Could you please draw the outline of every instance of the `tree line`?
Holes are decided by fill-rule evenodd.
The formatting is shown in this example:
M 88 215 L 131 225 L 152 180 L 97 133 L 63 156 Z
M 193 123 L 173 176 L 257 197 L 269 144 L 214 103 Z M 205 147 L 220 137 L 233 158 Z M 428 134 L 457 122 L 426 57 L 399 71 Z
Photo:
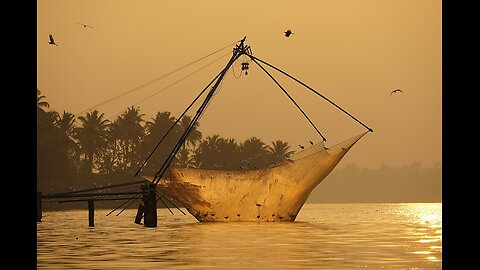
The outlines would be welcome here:
M 118 183 L 132 178 L 142 166 L 141 175 L 153 176 L 160 168 L 175 146 L 180 137 L 192 121 L 192 116 L 184 115 L 179 121 L 167 111 L 159 112 L 151 119 L 147 120 L 137 107 L 131 106 L 113 120 L 105 119 L 104 113 L 94 110 L 78 116 L 65 111 L 61 113 L 51 109 L 45 97 L 37 88 L 37 189 L 46 193 L 63 191 L 77 187 L 92 187 L 92 185 L 108 185 Z M 188 137 L 173 160 L 170 166 L 225 170 L 249 170 L 268 166 L 282 161 L 294 152 L 288 143 L 278 139 L 268 144 L 253 136 L 240 143 L 235 138 L 224 138 L 219 135 L 214 135 L 203 138 L 198 121 L 191 130 Z M 150 156 L 145 166 L 144 161 Z M 163 142 L 159 143 L 164 136 Z

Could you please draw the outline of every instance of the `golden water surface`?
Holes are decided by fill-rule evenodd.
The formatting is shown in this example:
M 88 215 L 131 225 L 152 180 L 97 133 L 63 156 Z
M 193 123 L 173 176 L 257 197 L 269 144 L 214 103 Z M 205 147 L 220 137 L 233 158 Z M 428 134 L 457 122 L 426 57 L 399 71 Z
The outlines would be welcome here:
M 263 222 L 199 223 L 190 214 L 184 215 L 174 208 L 174 216 L 166 209 L 158 209 L 158 227 L 148 228 L 133 223 L 136 209 L 128 209 L 118 216 L 106 215 L 112 209 L 95 209 L 95 227 L 88 227 L 88 210 L 81 210 L 44 212 L 42 222 L 37 223 L 37 269 L 254 269 L 442 269 L 442 203 L 421 203 L 389 204 L 373 203 L 369 204 L 305 204 L 295 222 Z

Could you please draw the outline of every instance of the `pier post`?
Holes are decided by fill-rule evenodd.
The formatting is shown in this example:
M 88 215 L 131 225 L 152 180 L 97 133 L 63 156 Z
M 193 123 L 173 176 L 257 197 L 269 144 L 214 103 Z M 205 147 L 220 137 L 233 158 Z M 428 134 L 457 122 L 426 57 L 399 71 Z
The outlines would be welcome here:
M 89 219 L 89 227 L 94 227 L 94 200 L 88 200 Z
M 41 191 L 37 191 L 37 222 L 42 222 L 42 193 Z
M 144 211 L 145 208 L 143 204 L 140 204 L 138 208 L 137 215 L 136 215 L 134 223 L 139 224 L 141 224 L 141 221 L 143 217 Z
M 142 185 L 143 193 L 144 215 L 144 226 L 147 227 L 157 227 L 157 216 L 156 193 L 156 184 L 152 183 L 149 183 L 143 186 Z

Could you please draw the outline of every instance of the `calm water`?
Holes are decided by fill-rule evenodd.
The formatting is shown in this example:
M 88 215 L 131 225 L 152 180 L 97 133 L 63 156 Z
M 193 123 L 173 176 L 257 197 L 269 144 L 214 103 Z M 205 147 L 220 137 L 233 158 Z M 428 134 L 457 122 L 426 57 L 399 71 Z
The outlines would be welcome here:
M 403 204 L 305 204 L 295 222 L 273 223 L 199 223 L 190 214 L 184 215 L 174 208 L 174 216 L 166 209 L 158 209 L 158 228 L 148 228 L 132 223 L 136 214 L 136 209 L 127 210 L 118 216 L 105 216 L 111 209 L 95 209 L 95 227 L 88 228 L 88 210 L 44 212 L 42 222 L 37 224 L 37 269 L 238 269 L 442 269 L 442 204 L 425 204 L 409 203 Z

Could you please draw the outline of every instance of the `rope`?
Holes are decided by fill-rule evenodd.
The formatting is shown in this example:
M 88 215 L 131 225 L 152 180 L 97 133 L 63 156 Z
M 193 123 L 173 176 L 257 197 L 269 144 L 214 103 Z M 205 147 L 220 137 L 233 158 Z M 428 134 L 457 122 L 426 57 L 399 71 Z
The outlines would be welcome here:
M 232 66 L 232 70 L 233 76 L 237 79 L 238 79 L 242 76 L 242 72 L 239 73 L 241 74 L 237 77 L 235 73 L 235 68 L 236 67 Z
M 133 199 L 135 200 L 139 198 L 138 197 L 142 196 L 139 194 L 136 195 L 132 198 L 130 198 L 125 201 L 121 204 L 105 215 L 108 216 L 116 210 L 119 209 L 119 208 Z
M 85 110 L 79 114 L 87 111 L 105 104 L 116 99 L 125 95 L 133 92 L 141 88 L 149 85 L 174 73 L 180 70 L 200 61 L 208 57 L 225 49 L 230 47 L 238 42 L 237 40 L 236 42 L 232 43 L 221 48 L 205 56 L 191 62 L 172 71 L 166 74 L 160 76 L 150 81 L 126 91 L 114 97 L 109 99 L 89 108 L 89 109 Z
M 76 114 L 73 114 L 74 116 L 82 114 L 88 111 L 103 105 L 114 100 L 126 95 L 151 84 L 172 74 L 198 62 L 208 57 L 225 49 L 230 47 L 238 42 L 237 40 L 236 42 L 232 43 L 221 48 L 209 54 L 191 62 L 172 71 L 162 75 L 154 79 L 135 87 L 128 90 L 118 95 L 108 99 L 100 103 L 82 111 Z M 57 125 L 55 122 L 54 124 L 44 127 L 43 126 L 44 129 Z
M 157 144 L 145 161 L 143 163 L 136 173 L 135 176 L 139 175 L 138 174 L 145 165 L 162 142 L 170 132 L 177 124 L 186 113 L 200 97 L 208 88 L 221 74 L 221 72 L 211 81 L 189 105 L 180 116 L 176 121 L 170 128 Z
M 216 89 L 230 67 L 241 55 L 238 50 L 234 50 L 234 54 L 226 66 L 221 72 L 215 84 L 210 91 L 198 110 L 187 129 L 182 135 L 167 159 L 164 163 L 162 167 L 157 172 L 152 182 L 157 184 L 166 171 L 171 162 L 183 143 L 193 127 L 201 116 L 206 106 L 212 97 Z M 243 47 L 243 39 L 241 42 L 241 46 Z
M 139 104 L 154 96 L 172 86 L 189 77 L 202 70 L 218 61 L 222 59 L 226 56 L 230 54 L 230 52 L 226 54 L 225 54 L 211 62 L 204 66 L 187 75 L 180 79 L 165 87 L 161 89 L 149 96 L 134 104 L 134 106 Z
M 45 195 L 45 197 L 52 197 L 64 195 L 74 194 L 83 193 L 81 192 L 96 191 L 106 189 L 119 187 L 131 185 L 136 184 L 149 182 L 145 180 L 139 180 L 137 181 L 133 181 L 119 184 L 109 185 L 109 186 L 93 188 L 75 191 L 59 193 L 53 194 Z
M 148 99 L 169 88 L 183 80 L 189 77 L 202 70 L 223 58 L 229 54 L 230 54 L 230 52 L 226 54 L 225 54 L 204 66 L 200 68 L 185 76 L 171 84 L 161 89 L 149 96 L 141 100 L 133 105 L 131 106 L 135 106 L 147 100 Z M 62 142 L 57 145 L 54 145 L 53 147 L 46 150 L 39 154 L 42 156 L 47 153 L 49 153 L 59 147 L 66 143 L 67 142 Z M 79 133 L 79 134 L 83 134 L 85 132 L 90 131 L 108 139 L 105 135 L 99 133 L 94 130 L 88 129 L 86 129 Z M 122 111 L 107 118 L 104 120 L 109 120 L 123 113 L 126 110 L 122 110 Z M 53 124 L 52 126 L 56 125 L 57 124 Z
M 364 124 L 356 118 L 333 102 L 307 85 L 287 73 L 276 67 L 252 55 L 248 54 L 249 57 L 253 60 L 257 60 L 271 67 L 285 75 L 294 80 L 298 83 L 302 85 L 321 97 L 345 113 L 363 126 L 369 130 L 367 131 L 373 132 L 373 129 L 370 128 Z
M 278 85 L 287 96 L 296 106 L 302 113 L 314 128 L 321 137 L 322 137 L 323 141 L 326 141 L 326 139 L 320 132 L 310 119 L 297 103 L 295 101 L 288 93 L 278 82 L 269 72 L 254 59 L 252 58 L 255 63 L 265 72 L 266 72 L 269 77 Z

